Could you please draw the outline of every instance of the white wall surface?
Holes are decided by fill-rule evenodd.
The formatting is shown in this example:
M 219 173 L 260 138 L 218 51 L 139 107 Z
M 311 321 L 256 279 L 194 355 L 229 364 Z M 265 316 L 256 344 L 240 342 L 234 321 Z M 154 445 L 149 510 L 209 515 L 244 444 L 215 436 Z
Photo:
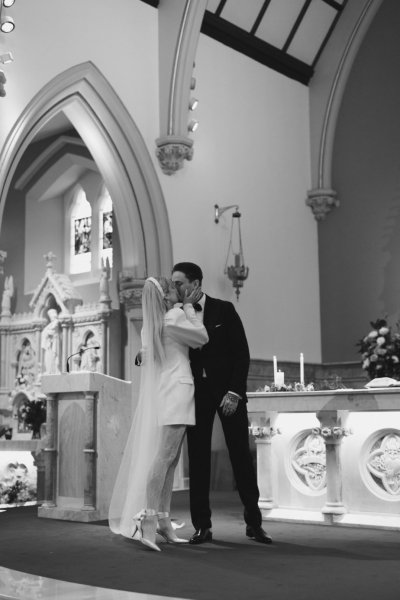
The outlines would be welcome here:
M 200 129 L 194 135 L 194 159 L 173 177 L 162 174 L 154 154 L 155 140 L 159 136 L 157 10 L 139 1 L 113 0 L 112 7 L 104 0 L 51 0 L 19 0 L 12 9 L 17 28 L 9 38 L 9 49 L 14 52 L 15 62 L 7 66 L 7 97 L 1 99 L 0 142 L 2 146 L 13 124 L 32 97 L 51 79 L 69 67 L 91 60 L 116 90 L 142 134 L 159 175 L 167 206 L 173 239 L 174 261 L 193 260 L 203 267 L 205 274 L 204 288 L 208 293 L 234 301 L 242 318 L 248 335 L 252 358 L 270 359 L 274 353 L 282 360 L 297 360 L 300 351 L 304 352 L 306 362 L 318 362 L 320 358 L 320 334 L 317 229 L 313 214 L 305 205 L 306 190 L 310 188 L 308 88 L 285 77 L 201 34 L 194 73 L 197 83 L 194 93 L 201 103 L 193 116 L 200 121 Z M 219 225 L 214 224 L 214 203 L 221 205 L 240 204 L 244 251 L 250 274 L 237 304 L 233 289 L 223 272 L 228 244 L 231 213 L 224 213 Z M 112 27 L 107 27 L 105 17 L 115 16 Z
M 39 200 L 28 196 L 26 200 L 25 235 L 25 271 L 24 294 L 32 294 L 45 273 L 45 265 L 44 254 L 51 250 L 58 258 L 57 266 L 61 266 L 64 252 L 64 204 L 62 198 L 53 198 L 49 200 Z
M 18 0 L 8 11 L 16 23 L 15 31 L 7 36 L 0 36 L 2 47 L 12 51 L 14 56 L 14 62 L 4 66 L 7 79 L 5 99 L 1 97 L 0 145 L 2 145 L 11 127 L 33 95 L 58 74 L 73 66 L 91 60 L 116 90 L 149 144 L 158 134 L 158 43 L 157 10 L 137 0 L 113 0 L 111 4 L 104 0 L 34 0 Z
M 261 65 L 201 34 L 194 73 L 197 83 L 193 95 L 200 100 L 199 106 L 193 114 L 200 124 L 194 135 L 194 158 L 175 176 L 161 178 L 170 217 L 175 261 L 192 260 L 202 266 L 205 274 L 204 288 L 209 294 L 233 301 L 244 322 L 253 358 L 271 358 L 274 353 L 281 359 L 297 360 L 302 350 L 306 361 L 320 361 L 320 332 L 317 233 L 316 221 L 305 203 L 306 192 L 310 185 L 308 95 L 308 88 Z M 218 225 L 214 223 L 214 203 L 223 206 L 237 203 L 240 207 L 245 261 L 251 269 L 238 303 L 231 284 L 223 272 L 228 248 L 232 211 L 224 213 Z

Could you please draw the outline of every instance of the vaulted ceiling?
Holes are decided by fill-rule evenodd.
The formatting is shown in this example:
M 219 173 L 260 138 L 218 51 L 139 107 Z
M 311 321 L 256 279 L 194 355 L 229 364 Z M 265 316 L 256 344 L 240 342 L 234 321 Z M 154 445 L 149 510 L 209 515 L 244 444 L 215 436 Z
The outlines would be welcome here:
M 201 30 L 205 34 L 263 64 L 307 85 L 311 78 L 319 58 L 331 34 L 346 6 L 348 0 L 208 0 L 207 8 Z M 155 7 L 159 7 L 159 0 L 142 0 Z
M 262 63 L 307 85 L 311 78 L 319 58 L 333 30 L 345 7 L 348 0 L 209 0 L 202 28 L 202 32 Z
M 207 9 L 202 23 L 201 32 L 247 56 L 303 84 L 308 85 L 313 75 L 320 57 L 337 23 L 345 9 L 348 0 L 208 0 Z M 64 116 L 60 114 L 38 133 L 37 139 L 69 130 L 70 125 Z M 157 9 L 161 0 L 141 0 Z

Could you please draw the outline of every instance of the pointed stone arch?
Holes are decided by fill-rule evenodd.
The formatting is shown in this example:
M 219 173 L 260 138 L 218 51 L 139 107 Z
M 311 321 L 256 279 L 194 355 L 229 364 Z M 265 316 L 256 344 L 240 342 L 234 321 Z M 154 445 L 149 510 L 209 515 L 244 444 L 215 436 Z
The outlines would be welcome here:
M 137 277 L 170 272 L 172 264 L 172 245 L 167 211 L 157 175 L 142 135 L 114 90 L 92 62 L 85 62 L 69 69 L 55 77 L 34 97 L 21 114 L 10 133 L 0 156 L 1 171 L 0 176 L 0 225 L 9 188 L 19 162 L 25 150 L 43 126 L 62 111 L 77 131 L 93 157 L 113 200 L 120 238 L 123 269 L 131 272 Z

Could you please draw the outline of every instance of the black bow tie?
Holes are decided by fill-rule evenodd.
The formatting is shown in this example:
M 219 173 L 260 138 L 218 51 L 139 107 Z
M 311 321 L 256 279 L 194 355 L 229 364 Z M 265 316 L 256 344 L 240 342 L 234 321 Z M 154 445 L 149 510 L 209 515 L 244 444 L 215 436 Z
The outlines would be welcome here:
M 202 311 L 202 305 L 201 307 L 200 303 L 195 303 L 194 302 L 193 307 L 196 312 L 198 312 Z

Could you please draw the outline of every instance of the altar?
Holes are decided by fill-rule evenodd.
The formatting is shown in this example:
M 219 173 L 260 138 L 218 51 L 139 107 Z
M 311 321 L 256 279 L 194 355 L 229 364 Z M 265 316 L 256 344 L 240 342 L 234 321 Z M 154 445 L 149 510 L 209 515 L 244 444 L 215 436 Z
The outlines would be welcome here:
M 278 520 L 339 525 L 376 527 L 400 529 L 400 388 L 370 389 L 298 392 L 248 393 L 249 430 L 255 441 L 257 456 L 257 472 L 260 491 L 260 506 L 264 520 Z

